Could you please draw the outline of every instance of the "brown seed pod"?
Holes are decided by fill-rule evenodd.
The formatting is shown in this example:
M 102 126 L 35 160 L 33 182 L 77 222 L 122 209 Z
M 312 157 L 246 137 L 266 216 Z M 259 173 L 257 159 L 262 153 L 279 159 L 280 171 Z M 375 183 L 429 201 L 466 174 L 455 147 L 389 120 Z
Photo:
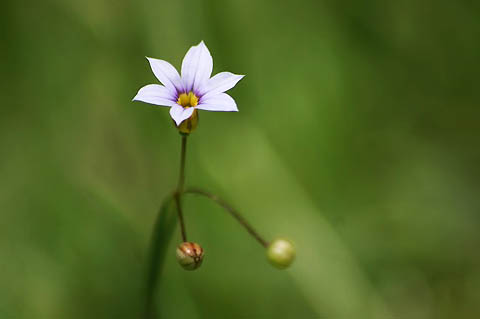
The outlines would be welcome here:
M 204 255 L 204 252 L 202 247 L 196 243 L 190 242 L 184 242 L 177 247 L 176 252 L 177 259 L 180 265 L 186 270 L 194 270 L 198 268 L 202 263 Z

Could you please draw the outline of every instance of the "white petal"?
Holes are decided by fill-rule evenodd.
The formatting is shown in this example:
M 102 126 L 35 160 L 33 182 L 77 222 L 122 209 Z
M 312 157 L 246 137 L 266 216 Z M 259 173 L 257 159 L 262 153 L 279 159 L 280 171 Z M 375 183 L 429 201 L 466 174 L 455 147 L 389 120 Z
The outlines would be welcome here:
M 172 106 L 170 110 L 170 114 L 172 118 L 175 122 L 177 126 L 181 124 L 184 120 L 189 118 L 192 114 L 195 108 L 194 107 L 184 108 L 177 104 L 173 106 Z
M 172 92 L 163 86 L 156 84 L 150 84 L 141 88 L 133 99 L 135 101 L 140 101 L 152 104 L 164 106 L 172 106 L 175 102 L 175 97 Z
M 169 63 L 163 60 L 156 59 L 147 57 L 150 64 L 152 70 L 154 74 L 161 83 L 168 89 L 173 92 L 183 92 L 184 88 L 183 83 L 176 69 Z
M 183 59 L 181 73 L 185 88 L 187 92 L 192 90 L 195 92 L 197 91 L 207 82 L 211 75 L 213 67 L 213 60 L 211 54 L 206 46 L 202 40 L 198 45 L 190 48 Z
M 206 85 L 201 88 L 203 89 L 199 92 L 201 95 L 222 93 L 234 87 L 245 75 L 237 75 L 230 72 L 222 72 L 217 74 L 207 81 Z
M 202 98 L 197 108 L 202 110 L 215 111 L 238 111 L 237 105 L 232 97 L 225 93 L 219 93 L 221 94 L 212 95 L 208 97 L 202 97 Z

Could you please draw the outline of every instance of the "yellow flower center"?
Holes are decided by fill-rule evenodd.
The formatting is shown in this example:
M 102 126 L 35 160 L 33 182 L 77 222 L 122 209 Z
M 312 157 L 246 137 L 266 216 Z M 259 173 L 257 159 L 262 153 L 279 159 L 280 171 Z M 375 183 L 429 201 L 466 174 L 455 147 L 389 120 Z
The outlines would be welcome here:
M 198 97 L 191 91 L 187 94 L 188 93 L 183 93 L 179 95 L 177 102 L 177 104 L 178 104 L 185 108 L 193 107 L 197 105 L 198 103 Z

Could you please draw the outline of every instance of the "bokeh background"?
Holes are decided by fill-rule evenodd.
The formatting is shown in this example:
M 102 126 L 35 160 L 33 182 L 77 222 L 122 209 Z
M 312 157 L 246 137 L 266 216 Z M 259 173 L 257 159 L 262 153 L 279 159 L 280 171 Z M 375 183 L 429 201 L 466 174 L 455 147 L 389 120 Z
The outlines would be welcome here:
M 263 249 L 219 207 L 203 198 L 189 197 L 184 200 L 188 237 L 202 244 L 207 253 L 203 267 L 195 272 L 184 272 L 176 263 L 173 247 L 181 241 L 177 228 L 168 250 L 157 302 L 159 316 L 166 318 L 393 318 L 404 319 L 474 318 L 480 316 L 480 147 L 480 89 L 480 5 L 474 1 L 377 1 L 291 0 L 283 1 L 207 0 L 203 1 L 9 0 L 2 2 L 0 25 L 0 151 L 0 318 L 140 318 L 149 240 L 159 204 L 177 183 L 180 138 L 169 117 L 168 109 L 130 101 L 142 85 L 156 82 L 144 56 L 166 59 L 178 68 L 187 49 L 204 39 L 214 58 L 214 73 L 226 70 L 248 75 L 230 92 L 239 105 L 240 113 L 201 112 L 199 129 L 188 139 L 187 184 L 204 187 L 230 200 L 266 238 L 287 237 L 296 243 L 298 258 L 289 271 L 278 271 L 267 264 Z

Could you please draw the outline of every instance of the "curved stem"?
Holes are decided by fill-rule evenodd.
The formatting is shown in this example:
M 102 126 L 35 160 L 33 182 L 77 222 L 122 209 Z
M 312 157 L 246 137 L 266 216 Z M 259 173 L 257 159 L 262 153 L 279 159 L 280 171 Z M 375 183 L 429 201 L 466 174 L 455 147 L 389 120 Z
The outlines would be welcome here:
M 204 196 L 212 200 L 218 204 L 222 207 L 234 218 L 264 247 L 268 247 L 269 243 L 259 235 L 259 233 L 255 231 L 253 227 L 240 215 L 240 213 L 227 203 L 216 195 L 213 194 L 198 188 L 189 188 L 184 191 L 184 193 L 196 194 Z

